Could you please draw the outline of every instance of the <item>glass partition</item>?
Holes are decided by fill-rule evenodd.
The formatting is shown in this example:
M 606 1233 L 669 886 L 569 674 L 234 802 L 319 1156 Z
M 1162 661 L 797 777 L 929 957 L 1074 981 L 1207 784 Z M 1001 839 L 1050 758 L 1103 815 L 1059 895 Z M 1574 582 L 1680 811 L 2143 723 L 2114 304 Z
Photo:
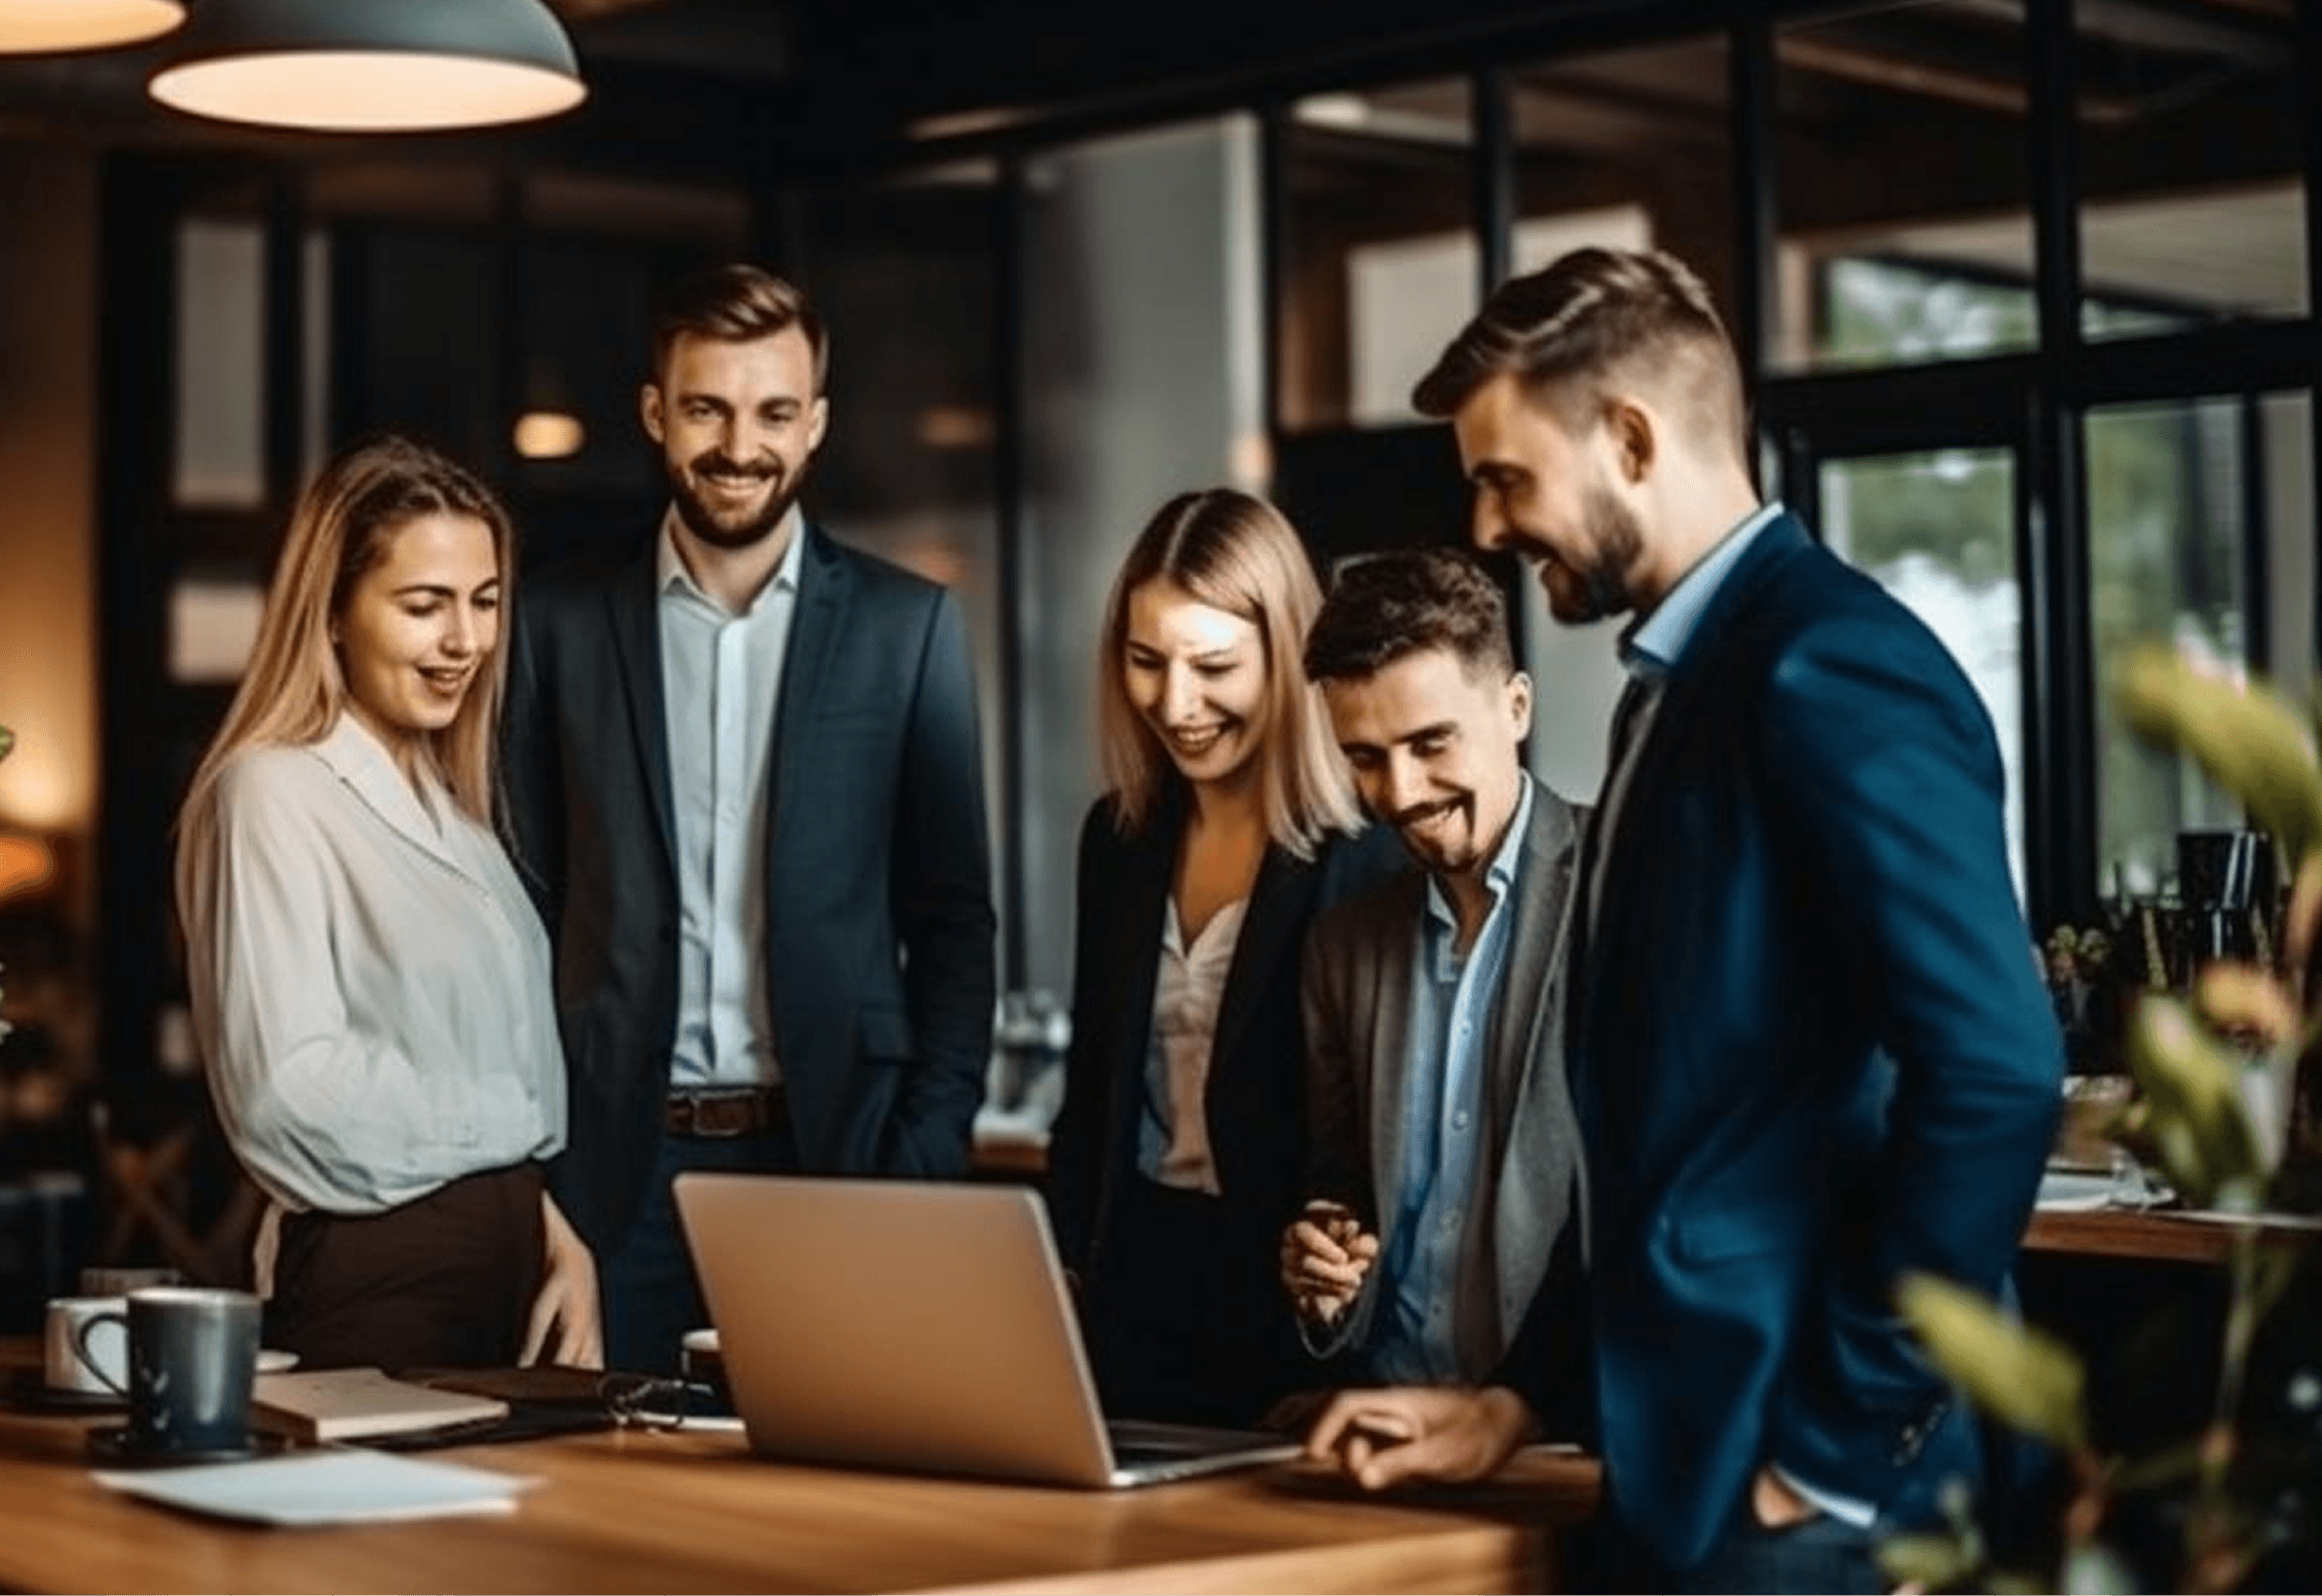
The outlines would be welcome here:
M 2078 166 L 2083 192 L 2079 228 L 2084 283 L 2082 330 L 2093 340 L 2258 315 L 2300 315 L 2308 309 L 2301 92 L 2294 36 L 2280 14 L 2228 5 L 2171 7 L 2086 3 L 2076 8 Z
M 1961 448 L 1826 461 L 1819 475 L 1821 531 L 1829 546 L 1867 571 L 1921 618 L 1955 657 L 1992 718 L 2005 771 L 2005 819 L 2012 874 L 2021 902 L 2026 877 L 2024 801 L 2023 596 L 2015 555 L 2016 457 L 2011 449 Z
M 2036 344 L 2022 0 L 1908 0 L 1858 6 L 1786 22 L 1776 31 L 1778 205 L 1777 308 L 1768 357 L 1778 369 L 1812 370 L 1922 363 L 2026 349 Z
M 1461 78 L 1311 95 L 1296 101 L 1285 130 L 1284 259 L 1278 326 L 1278 407 L 1282 425 L 1291 432 L 1410 423 L 1409 389 L 1479 301 L 1480 265 L 1475 235 L 1472 94 Z

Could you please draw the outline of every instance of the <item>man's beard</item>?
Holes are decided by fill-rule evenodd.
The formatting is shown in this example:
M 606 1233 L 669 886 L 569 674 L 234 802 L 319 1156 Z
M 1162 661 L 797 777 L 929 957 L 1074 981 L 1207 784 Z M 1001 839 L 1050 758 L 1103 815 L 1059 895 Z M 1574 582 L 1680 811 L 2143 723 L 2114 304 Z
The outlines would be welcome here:
M 786 472 L 779 462 L 762 468 L 741 468 L 714 453 L 697 457 L 686 467 L 671 465 L 665 468 L 673 502 L 683 523 L 701 543 L 722 549 L 740 549 L 756 544 L 775 532 L 800 496 L 808 472 L 804 461 L 796 472 Z M 772 489 L 762 506 L 743 520 L 722 521 L 693 489 L 692 477 L 735 469 L 772 483 Z
M 1577 604 L 1569 608 L 1551 603 L 1557 619 L 1567 624 L 1584 624 L 1630 611 L 1635 605 L 1628 585 L 1628 574 L 1636 564 L 1643 546 L 1643 530 L 1633 511 L 1603 488 L 1590 488 L 1583 500 L 1584 529 L 1592 558 L 1584 570 L 1567 567 L 1568 572 L 1581 578 L 1582 592 Z

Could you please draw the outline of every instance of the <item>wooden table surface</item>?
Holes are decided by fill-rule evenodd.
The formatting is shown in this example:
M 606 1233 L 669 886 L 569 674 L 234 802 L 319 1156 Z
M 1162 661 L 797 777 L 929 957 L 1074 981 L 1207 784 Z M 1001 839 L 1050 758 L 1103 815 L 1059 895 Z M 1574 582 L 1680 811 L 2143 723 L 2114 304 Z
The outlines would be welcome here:
M 2036 1212 L 2023 1238 L 2023 1246 L 2031 1251 L 2201 1264 L 2222 1264 L 2230 1255 L 2234 1227 L 2212 1217 L 2198 1217 L 2168 1209 L 2103 1209 L 2091 1211 L 2046 1210 Z M 2292 1221 L 2261 1225 L 2267 1237 L 2322 1244 L 2322 1234 Z
M 1599 1482 L 1592 1459 L 1529 1452 L 1488 1486 L 1390 1499 L 1363 1498 L 1337 1480 L 1295 1464 L 1130 1491 L 1090 1492 L 796 1466 L 750 1456 L 735 1433 L 621 1431 L 428 1454 L 541 1480 L 511 1513 L 322 1529 L 259 1528 L 176 1514 L 109 1489 L 92 1477 L 85 1454 L 86 1419 L 0 1411 L 0 1588 L 32 1591 L 1101 1591 L 1552 1590 L 1556 1530 L 1592 1512 Z

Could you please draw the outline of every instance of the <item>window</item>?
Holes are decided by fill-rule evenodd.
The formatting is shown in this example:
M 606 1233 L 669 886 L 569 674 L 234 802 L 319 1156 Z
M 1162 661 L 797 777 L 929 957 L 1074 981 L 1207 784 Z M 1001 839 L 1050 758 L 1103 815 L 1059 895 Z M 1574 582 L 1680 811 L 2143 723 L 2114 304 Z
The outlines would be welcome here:
M 1794 370 L 1918 363 L 2030 348 L 2038 339 L 2029 293 L 2033 268 L 2021 0 L 1921 0 L 1864 6 L 1785 24 L 1775 35 L 1777 81 L 1778 311 L 1768 351 L 1775 366 Z
M 1403 424 L 1415 420 L 1407 402 L 1411 387 L 1479 302 L 1481 270 L 1475 236 L 1472 95 L 1464 78 L 1306 96 L 1294 105 L 1285 131 L 1286 242 L 1277 350 L 1279 419 L 1288 431 Z

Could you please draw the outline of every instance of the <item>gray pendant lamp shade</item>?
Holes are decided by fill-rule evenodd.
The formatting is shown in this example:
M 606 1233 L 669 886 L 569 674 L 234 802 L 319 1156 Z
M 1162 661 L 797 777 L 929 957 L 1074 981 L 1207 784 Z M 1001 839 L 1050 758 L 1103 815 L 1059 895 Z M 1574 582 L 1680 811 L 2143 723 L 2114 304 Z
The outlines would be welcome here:
M 174 109 L 212 119 L 287 129 L 370 133 L 478 127 L 541 118 L 569 109 L 587 96 L 568 37 L 543 0 L 197 0 L 168 57 L 147 85 L 153 98 Z
M 0 55 L 55 53 L 113 47 L 150 40 L 179 26 L 186 14 L 180 0 L 0 0 Z

